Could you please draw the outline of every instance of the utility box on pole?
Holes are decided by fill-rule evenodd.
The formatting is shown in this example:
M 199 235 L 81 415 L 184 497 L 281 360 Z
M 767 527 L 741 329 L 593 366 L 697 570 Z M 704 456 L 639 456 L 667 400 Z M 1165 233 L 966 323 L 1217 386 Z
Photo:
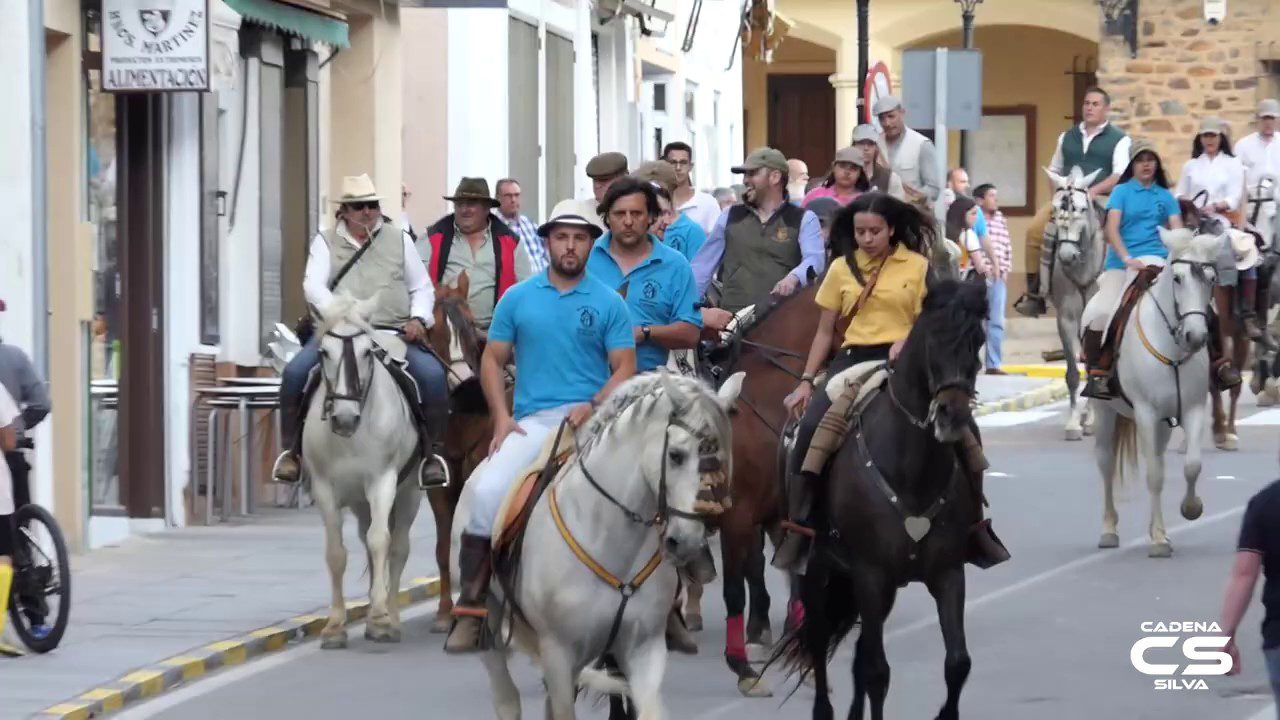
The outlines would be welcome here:
M 936 48 L 904 51 L 901 81 L 901 97 L 908 127 L 920 129 L 933 129 L 938 177 L 945 178 L 948 170 L 948 130 L 977 130 L 981 123 L 982 95 L 982 60 L 980 50 Z M 941 194 L 935 212 L 941 215 Z

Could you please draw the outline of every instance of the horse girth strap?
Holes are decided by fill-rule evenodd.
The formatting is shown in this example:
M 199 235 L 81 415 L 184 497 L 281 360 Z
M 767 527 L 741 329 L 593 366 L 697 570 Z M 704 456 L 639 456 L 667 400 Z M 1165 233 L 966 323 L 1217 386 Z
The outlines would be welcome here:
M 916 559 L 915 547 L 931 530 L 932 522 L 945 506 L 955 481 L 954 467 L 945 489 L 924 512 L 918 515 L 911 515 L 903 505 L 899 493 L 890 485 L 876 466 L 867 446 L 861 418 L 854 427 L 854 433 L 859 453 L 865 458 L 864 465 L 870 475 L 890 503 L 902 516 L 904 530 L 911 540 L 912 549 L 909 553 L 909 559 Z
M 1142 324 L 1140 312 L 1137 319 L 1137 328 L 1139 339 L 1146 350 L 1156 359 L 1163 364 L 1168 366 L 1175 367 L 1179 364 L 1156 349 L 1149 339 Z

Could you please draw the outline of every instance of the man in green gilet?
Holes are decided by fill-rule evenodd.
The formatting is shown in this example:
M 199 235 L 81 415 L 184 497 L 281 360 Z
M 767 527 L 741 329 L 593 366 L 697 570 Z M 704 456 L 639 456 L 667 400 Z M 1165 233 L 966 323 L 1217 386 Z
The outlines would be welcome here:
M 1105 205 L 1105 200 L 1127 166 L 1131 141 L 1124 131 L 1109 122 L 1110 96 L 1103 90 L 1094 86 L 1086 91 L 1082 106 L 1082 122 L 1059 135 L 1049 170 L 1058 175 L 1066 175 L 1076 165 L 1086 176 L 1095 171 L 1100 171 L 1088 191 L 1089 197 L 1101 207 Z M 1040 288 L 1042 273 L 1047 272 L 1057 230 L 1050 222 L 1053 189 L 1049 197 L 1033 218 L 1027 231 L 1024 261 L 1027 275 L 1027 291 L 1013 306 L 1022 315 L 1034 317 L 1044 314 L 1048 310 Z
M 825 252 L 820 223 L 815 214 L 788 202 L 788 163 L 784 155 L 774 148 L 762 147 L 749 154 L 743 164 L 731 171 L 743 174 L 746 187 L 743 203 L 729 208 L 722 213 L 709 238 L 691 261 L 699 293 L 704 293 L 719 267 L 723 284 L 719 312 L 703 312 L 704 324 L 711 329 L 723 330 L 732 314 L 770 295 L 789 296 L 808 283 L 808 271 L 821 274 L 825 265 Z

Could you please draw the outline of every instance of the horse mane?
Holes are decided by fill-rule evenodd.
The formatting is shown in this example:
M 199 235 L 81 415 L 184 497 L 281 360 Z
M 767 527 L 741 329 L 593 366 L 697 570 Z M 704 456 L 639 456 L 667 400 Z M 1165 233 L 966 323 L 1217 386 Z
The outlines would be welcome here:
M 924 303 L 923 310 L 913 329 L 913 334 L 918 331 L 925 334 L 939 347 L 952 349 L 957 353 L 976 353 L 985 340 L 985 325 L 988 315 L 988 308 L 985 285 L 977 282 L 948 279 L 941 279 L 930 284 Z
M 335 295 L 332 300 L 319 310 L 320 320 L 315 331 L 316 335 L 322 336 L 344 322 L 355 326 L 365 333 L 372 333 L 373 329 L 368 321 L 366 308 L 362 307 L 367 301 L 359 299 L 347 293 Z
M 584 426 L 579 446 L 584 452 L 600 440 L 615 423 L 626 413 L 638 420 L 645 420 L 665 394 L 664 372 L 660 370 L 634 376 L 616 388 L 600 406 Z M 730 428 L 728 414 L 720 411 L 716 394 L 701 380 L 672 373 L 665 373 L 666 381 L 675 385 L 694 406 L 710 412 L 711 417 L 715 419 L 718 434 L 725 438 Z

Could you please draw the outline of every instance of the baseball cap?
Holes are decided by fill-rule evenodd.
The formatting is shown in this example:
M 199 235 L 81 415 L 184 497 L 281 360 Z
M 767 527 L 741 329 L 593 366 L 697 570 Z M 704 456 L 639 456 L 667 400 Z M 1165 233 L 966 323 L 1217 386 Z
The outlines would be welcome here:
M 873 108 L 873 114 L 877 116 L 903 107 L 902 103 L 899 97 L 892 95 L 887 95 L 877 101 Z
M 656 160 L 644 163 L 633 172 L 631 176 L 642 181 L 655 183 L 663 188 L 670 195 L 678 184 L 674 166 L 664 160 Z
M 1137 158 L 1137 156 L 1143 152 L 1149 152 L 1158 157 L 1158 152 L 1152 143 L 1144 139 L 1134 138 L 1132 142 L 1129 154 L 1130 162 Z
M 856 144 L 857 142 L 868 141 L 879 143 L 880 139 L 880 134 L 872 124 L 860 124 L 853 130 L 852 142 Z
M 1225 123 L 1220 118 L 1213 116 L 1204 116 L 1201 121 L 1198 134 L 1204 134 L 1208 133 L 1225 134 Z
M 863 159 L 861 150 L 852 146 L 848 146 L 837 151 L 833 159 L 833 163 L 843 163 L 861 164 Z
M 784 172 L 788 171 L 787 159 L 780 151 L 766 146 L 757 149 L 748 154 L 742 165 L 731 168 L 731 172 L 739 174 L 764 168 Z
M 1280 117 L 1280 101 L 1270 98 L 1261 101 L 1258 107 L 1257 115 L 1260 117 Z

